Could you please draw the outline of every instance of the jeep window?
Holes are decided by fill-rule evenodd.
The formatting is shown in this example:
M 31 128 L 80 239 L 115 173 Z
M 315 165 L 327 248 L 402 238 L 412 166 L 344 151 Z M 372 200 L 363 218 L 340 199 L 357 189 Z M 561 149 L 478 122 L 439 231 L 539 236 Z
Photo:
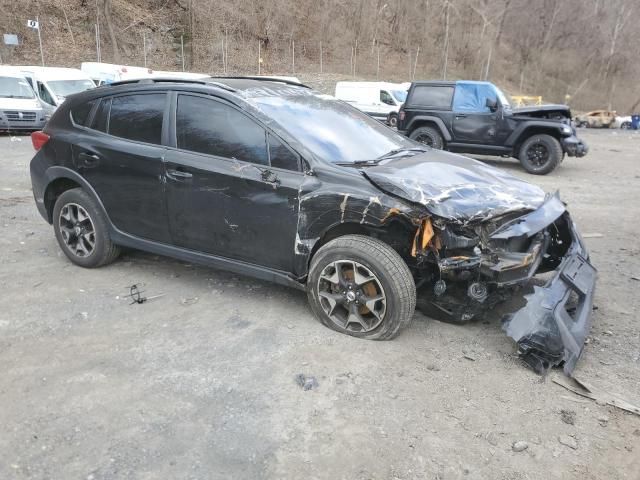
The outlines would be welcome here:
M 375 159 L 393 150 L 416 147 L 415 143 L 392 130 L 346 103 L 337 100 L 332 97 L 315 94 L 303 94 L 284 97 L 270 96 L 250 98 L 246 99 L 285 129 L 311 152 L 322 160 L 335 163 L 350 163 L 358 161 Z
M 454 90 L 454 86 L 438 86 L 416 85 L 412 91 L 410 104 L 427 107 L 432 107 L 438 109 L 449 109 L 451 105 Z
M 510 98 L 510 96 L 505 94 L 502 90 L 495 86 L 494 87 L 494 88 L 498 97 L 498 98 L 502 105 L 503 109 L 508 110 L 512 109 L 512 101 Z
M 83 126 L 86 124 L 89 115 L 96 101 L 92 100 L 93 101 L 85 102 L 71 109 L 71 115 L 73 122 L 77 125 Z
M 217 101 L 197 96 L 185 95 L 179 95 L 177 104 L 176 123 L 176 131 L 177 147 L 184 150 L 227 158 L 240 160 L 264 165 L 268 165 L 268 156 L 266 142 L 266 133 L 264 129 L 245 115 L 232 107 Z
M 392 95 L 398 103 L 404 103 L 406 99 L 408 91 L 398 90 L 394 90 L 390 92 Z
M 486 105 L 487 98 L 498 102 L 497 93 L 493 85 L 485 83 L 471 82 L 457 82 L 453 103 L 453 110 L 457 112 L 490 113 L 490 109 Z
M 101 102 L 97 110 L 91 123 L 90 128 L 99 131 L 106 133 L 107 132 L 109 115 L 110 111 L 111 103 L 111 98 L 104 98 Z
M 31 99 L 35 97 L 33 89 L 29 85 L 26 80 L 15 77 L 6 77 L 0 76 L 0 98 L 8 98 Z
M 108 128 L 108 133 L 115 136 L 130 140 L 160 145 L 166 95 L 163 93 L 141 94 L 121 96 L 112 98 Z
M 387 91 L 381 90 L 380 91 L 380 101 L 385 104 L 395 106 L 395 103 L 392 97 Z
M 294 153 L 278 139 L 274 135 L 268 134 L 269 156 L 271 166 L 273 167 L 296 171 L 299 171 L 299 157 Z

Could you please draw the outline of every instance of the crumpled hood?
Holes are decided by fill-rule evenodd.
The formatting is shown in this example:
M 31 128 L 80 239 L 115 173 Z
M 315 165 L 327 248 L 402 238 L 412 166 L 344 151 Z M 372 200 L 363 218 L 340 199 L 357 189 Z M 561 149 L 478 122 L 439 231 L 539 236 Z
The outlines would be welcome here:
M 535 210 L 545 201 L 545 192 L 538 187 L 521 180 L 501 170 L 466 157 L 437 150 L 431 150 L 418 155 L 391 160 L 377 166 L 364 168 L 362 173 L 376 186 L 386 192 L 410 201 L 424 205 L 434 215 L 464 223 L 489 219 L 509 212 Z
M 536 114 L 556 113 L 560 113 L 564 114 L 567 118 L 571 118 L 571 112 L 569 107 L 565 105 L 557 104 L 544 104 L 546 105 L 527 106 L 515 108 L 514 107 L 512 111 L 514 115 L 518 115 L 537 116 Z

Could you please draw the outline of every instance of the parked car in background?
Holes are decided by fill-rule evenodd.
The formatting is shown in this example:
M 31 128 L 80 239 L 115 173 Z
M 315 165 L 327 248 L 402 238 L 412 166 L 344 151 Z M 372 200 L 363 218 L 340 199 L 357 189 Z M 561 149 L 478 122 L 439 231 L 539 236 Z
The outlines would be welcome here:
M 348 103 L 378 120 L 387 122 L 387 124 L 393 127 L 397 126 L 397 121 L 399 109 L 406 98 L 408 88 L 410 84 L 406 83 L 370 82 L 356 82 L 345 81 L 341 82 L 337 82 L 335 90 L 335 97 Z
M 613 128 L 627 129 L 631 129 L 632 127 L 632 117 L 631 115 L 625 116 L 620 116 L 616 115 L 614 121 L 612 125 Z
M 549 105 L 531 106 L 513 109 L 506 94 L 489 82 L 464 81 L 422 81 L 411 84 L 406 101 L 400 110 L 397 129 L 412 139 L 438 149 L 446 149 L 455 152 L 502 156 L 518 158 L 525 169 L 531 174 L 546 174 L 554 170 L 566 156 L 584 157 L 588 150 L 586 144 L 578 138 L 570 123 L 571 113 L 566 105 Z
M 133 79 L 150 78 L 154 76 L 154 70 L 144 67 L 120 65 L 98 62 L 82 62 L 81 66 L 81 70 L 94 81 L 94 83 L 98 86 L 115 82 Z
M 523 358 L 539 373 L 564 362 L 565 372 L 572 372 L 589 331 L 596 274 L 576 227 L 559 195 L 547 195 L 540 188 L 483 163 L 416 143 L 341 101 L 293 82 L 246 78 L 213 78 L 203 81 L 137 81 L 106 86 L 70 97 L 56 112 L 44 130 L 31 135 L 37 152 L 30 165 L 33 193 L 39 213 L 50 223 L 63 254 L 80 267 L 98 267 L 116 260 L 121 247 L 135 248 L 199 263 L 306 290 L 312 311 L 323 324 L 341 333 L 372 340 L 390 340 L 411 322 L 416 304 L 431 315 L 462 323 L 485 314 L 540 273 L 552 274 L 504 324 L 507 334 L 517 342 Z
M 36 94 L 42 102 L 45 109 L 51 114 L 64 100 L 68 96 L 88 89 L 95 88 L 95 85 L 88 76 L 78 69 L 70 68 L 47 67 L 35 66 L 16 66 L 35 90 Z
M 615 126 L 616 113 L 615 111 L 601 110 L 593 111 L 581 115 L 577 115 L 574 120 L 576 127 L 597 128 L 610 128 Z
M 49 116 L 29 83 L 16 67 L 0 66 L 0 131 L 30 131 L 42 129 Z

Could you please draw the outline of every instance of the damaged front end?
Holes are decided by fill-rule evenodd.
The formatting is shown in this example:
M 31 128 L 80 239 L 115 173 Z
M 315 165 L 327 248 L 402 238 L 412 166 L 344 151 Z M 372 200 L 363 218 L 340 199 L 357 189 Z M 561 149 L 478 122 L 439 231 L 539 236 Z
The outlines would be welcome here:
M 564 362 L 564 370 L 569 375 L 574 368 L 590 328 L 590 318 L 597 271 L 589 263 L 588 254 L 564 205 L 557 194 L 547 198 L 541 206 L 527 214 L 513 213 L 471 224 L 459 224 L 438 219 L 425 219 L 416 234 L 413 251 L 421 278 L 419 307 L 428 315 L 458 323 L 464 323 L 485 313 L 520 290 L 536 275 L 553 271 L 545 286 L 535 286 L 533 295 L 526 295 L 527 305 L 507 316 L 502 327 L 518 344 L 519 354 L 538 374 Z

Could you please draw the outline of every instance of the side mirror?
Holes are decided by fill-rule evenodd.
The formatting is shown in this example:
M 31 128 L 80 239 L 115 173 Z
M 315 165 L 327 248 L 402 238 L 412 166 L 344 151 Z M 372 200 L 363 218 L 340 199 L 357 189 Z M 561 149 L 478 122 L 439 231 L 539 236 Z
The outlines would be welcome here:
M 488 107 L 491 112 L 495 112 L 498 108 L 498 103 L 496 99 L 486 98 L 486 102 L 485 103 L 486 107 Z

